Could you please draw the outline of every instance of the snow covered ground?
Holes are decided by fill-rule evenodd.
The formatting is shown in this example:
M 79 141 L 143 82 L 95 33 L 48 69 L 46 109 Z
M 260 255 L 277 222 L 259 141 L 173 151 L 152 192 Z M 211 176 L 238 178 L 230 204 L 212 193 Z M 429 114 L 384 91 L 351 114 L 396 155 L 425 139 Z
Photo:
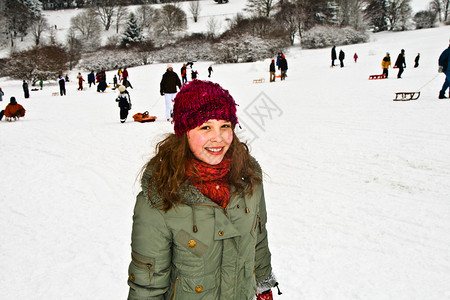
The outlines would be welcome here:
M 330 49 L 311 50 L 291 49 L 287 56 L 289 67 L 287 81 L 268 83 L 268 67 L 270 60 L 243 64 L 213 65 L 214 72 L 211 80 L 223 84 L 239 103 L 238 114 L 243 128 L 239 134 L 250 142 L 251 150 L 266 172 L 265 187 L 269 218 L 268 228 L 274 268 L 283 293 L 275 299 L 328 300 L 340 299 L 385 300 L 450 300 L 450 100 L 436 99 L 445 77 L 437 72 L 437 57 L 448 46 L 449 26 L 432 29 L 397 33 L 373 34 L 371 43 L 341 47 L 346 53 L 345 68 L 330 68 Z M 78 92 L 75 81 L 67 84 L 67 97 L 51 96 L 59 90 L 55 82 L 46 83 L 42 91 L 32 91 L 30 99 L 24 99 L 20 82 L 0 78 L 0 85 L 6 94 L 0 109 L 4 109 L 10 96 L 15 96 L 27 111 L 26 117 L 16 122 L 0 121 L 0 204 L 0 299 L 125 299 L 128 291 L 127 270 L 130 258 L 130 238 L 133 206 L 139 187 L 137 180 L 140 168 L 152 155 L 156 142 L 173 130 L 172 125 L 164 120 L 164 100 L 159 94 L 159 82 L 166 65 L 151 65 L 128 69 L 134 88 L 130 92 L 133 105 L 128 121 L 120 125 L 115 92 L 109 89 L 100 95 L 94 87 Z M 381 60 L 388 50 L 394 60 L 403 47 L 406 51 L 407 67 L 402 79 L 396 79 L 396 70 L 390 69 L 390 79 L 369 81 L 368 75 L 381 73 Z M 393 102 L 394 91 L 418 91 L 422 93 L 417 101 Z M 154 123 L 133 123 L 131 114 L 147 110 L 160 118 Z M 210 62 L 197 62 L 194 66 L 205 80 Z M 413 59 L 418 52 L 422 54 L 419 68 L 413 69 Z M 254 84 L 253 79 L 266 78 L 266 83 Z M 356 51 L 360 55 L 357 64 L 351 58 Z M 107 72 L 109 82 L 115 72 Z M 69 74 L 73 80 L 78 69 Z M 175 63 L 177 73 L 182 64 Z

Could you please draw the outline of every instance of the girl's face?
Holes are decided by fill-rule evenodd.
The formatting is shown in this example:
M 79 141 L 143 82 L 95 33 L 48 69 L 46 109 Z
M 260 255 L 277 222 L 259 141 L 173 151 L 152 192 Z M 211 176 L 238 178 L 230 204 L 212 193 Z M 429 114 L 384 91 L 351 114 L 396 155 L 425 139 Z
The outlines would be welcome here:
M 199 126 L 187 132 L 189 147 L 196 158 L 211 165 L 216 165 L 220 163 L 231 145 L 233 138 L 233 131 L 231 122 L 223 120 L 219 120 L 211 119 Z

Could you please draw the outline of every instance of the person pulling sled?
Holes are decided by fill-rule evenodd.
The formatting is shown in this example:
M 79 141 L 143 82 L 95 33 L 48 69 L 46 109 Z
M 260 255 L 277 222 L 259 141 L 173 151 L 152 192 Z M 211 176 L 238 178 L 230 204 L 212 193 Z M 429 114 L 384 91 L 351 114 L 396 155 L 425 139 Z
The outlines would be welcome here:
M 449 58 L 450 54 L 450 40 L 449 43 L 449 47 L 441 53 L 441 54 L 438 61 L 439 65 L 439 73 L 444 73 L 446 77 L 443 85 L 442 88 L 439 93 L 439 99 L 444 99 L 448 98 L 445 95 L 446 90 L 450 87 L 450 70 L 448 67 Z M 449 95 L 450 97 L 450 92 Z
M 131 103 L 130 96 L 124 85 L 120 85 L 118 89 L 120 93 L 116 99 L 116 103 L 117 101 L 120 108 L 120 122 L 124 124 L 126 120 L 128 115 L 128 111 L 130 110 L 132 106 Z

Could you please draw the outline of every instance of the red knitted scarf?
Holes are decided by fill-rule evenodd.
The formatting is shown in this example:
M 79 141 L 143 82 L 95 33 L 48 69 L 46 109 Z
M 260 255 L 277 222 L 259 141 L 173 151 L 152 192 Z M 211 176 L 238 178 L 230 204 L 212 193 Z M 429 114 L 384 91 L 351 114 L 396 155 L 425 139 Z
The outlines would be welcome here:
M 226 207 L 228 205 L 230 194 L 230 187 L 227 176 L 231 168 L 231 158 L 224 157 L 220 163 L 216 165 L 210 165 L 204 162 L 194 159 L 187 161 L 186 166 L 186 174 L 189 178 L 189 181 L 204 195 L 222 207 Z M 197 170 L 200 176 L 197 176 L 195 170 Z

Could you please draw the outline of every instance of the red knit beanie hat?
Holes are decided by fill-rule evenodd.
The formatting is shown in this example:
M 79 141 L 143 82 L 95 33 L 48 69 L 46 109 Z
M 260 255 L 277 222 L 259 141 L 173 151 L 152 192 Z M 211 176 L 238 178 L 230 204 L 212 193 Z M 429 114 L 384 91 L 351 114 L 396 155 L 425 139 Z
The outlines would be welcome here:
M 236 108 L 237 104 L 227 90 L 223 89 L 220 85 L 209 81 L 193 80 L 183 86 L 174 99 L 173 115 L 174 129 L 176 135 L 180 136 L 184 133 L 199 126 L 210 119 L 225 120 L 231 122 L 234 127 L 238 122 L 236 114 Z

